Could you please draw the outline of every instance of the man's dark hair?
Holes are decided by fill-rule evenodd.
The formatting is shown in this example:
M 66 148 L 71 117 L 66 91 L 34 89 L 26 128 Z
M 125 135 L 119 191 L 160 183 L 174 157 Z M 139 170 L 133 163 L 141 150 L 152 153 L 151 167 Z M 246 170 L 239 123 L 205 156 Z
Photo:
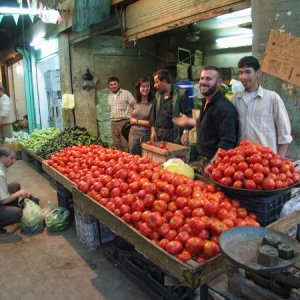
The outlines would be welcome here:
M 238 63 L 238 68 L 249 67 L 247 68 L 252 68 L 256 71 L 260 69 L 260 65 L 258 60 L 255 57 L 251 56 L 244 56 Z
M 154 76 L 158 76 L 158 77 L 160 81 L 165 80 L 167 83 L 171 84 L 172 82 L 172 77 L 169 71 L 165 69 L 162 69 L 157 71 L 153 74 L 153 78 Z
M 222 79 L 222 73 L 221 69 L 217 68 L 219 67 L 211 66 L 206 66 L 201 70 L 205 70 L 207 71 L 211 70 L 217 72 L 220 79 Z
M 15 152 L 12 148 L 6 145 L 0 145 L 0 157 L 4 156 L 7 157 L 11 155 L 11 154 Z
M 120 83 L 119 79 L 117 78 L 119 77 L 113 76 L 111 77 L 109 77 L 108 80 L 108 84 L 111 82 L 116 81 L 116 82 Z
M 0 86 L 0 91 L 3 91 L 1 92 L 6 93 L 6 91 L 4 87 L 2 86 Z

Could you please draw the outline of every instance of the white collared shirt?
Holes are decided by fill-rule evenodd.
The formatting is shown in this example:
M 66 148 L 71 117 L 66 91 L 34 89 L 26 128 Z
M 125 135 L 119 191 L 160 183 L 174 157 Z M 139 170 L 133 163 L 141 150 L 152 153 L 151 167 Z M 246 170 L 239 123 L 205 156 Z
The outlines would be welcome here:
M 7 169 L 4 164 L 0 160 L 0 201 L 4 199 L 5 199 L 10 196 L 10 193 L 8 192 L 7 181 Z
M 240 131 L 240 140 L 247 139 L 254 143 L 258 143 L 264 146 L 271 147 L 276 154 L 278 151 L 278 144 L 288 144 L 292 142 L 291 127 L 288 115 L 284 104 L 281 98 L 276 92 L 264 89 L 260 86 L 259 86 L 255 97 L 249 101 L 248 100 L 245 92 L 237 92 L 233 97 L 232 102 L 238 111 L 239 115 Z

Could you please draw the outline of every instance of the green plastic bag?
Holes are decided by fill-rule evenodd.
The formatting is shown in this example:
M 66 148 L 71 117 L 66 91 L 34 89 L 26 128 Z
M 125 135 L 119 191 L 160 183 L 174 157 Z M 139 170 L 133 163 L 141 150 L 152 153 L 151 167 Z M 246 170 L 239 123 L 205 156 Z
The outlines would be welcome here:
M 48 214 L 45 218 L 45 223 L 48 230 L 48 231 L 53 232 L 57 232 L 62 231 L 68 228 L 70 224 L 70 212 L 67 208 L 61 207 L 56 207 L 56 208 L 52 210 L 52 212 Z
M 23 214 L 21 220 L 21 229 L 23 233 L 28 234 L 33 234 L 38 233 L 43 231 L 44 226 L 44 222 L 42 212 L 42 210 L 39 205 L 38 205 L 34 202 L 33 201 L 26 198 L 24 201 L 25 206 L 23 210 Z

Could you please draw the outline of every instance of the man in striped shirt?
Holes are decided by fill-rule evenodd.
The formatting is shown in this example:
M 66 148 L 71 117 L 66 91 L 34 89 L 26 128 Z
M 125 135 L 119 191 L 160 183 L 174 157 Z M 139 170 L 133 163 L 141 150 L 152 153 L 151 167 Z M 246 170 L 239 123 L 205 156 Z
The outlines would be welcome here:
M 125 152 L 129 151 L 128 147 L 128 143 L 122 134 L 122 128 L 127 121 L 128 123 L 130 116 L 130 109 L 134 102 L 134 98 L 132 94 L 128 91 L 120 87 L 120 83 L 118 77 L 110 77 L 108 80 L 108 86 L 111 91 L 108 97 L 108 102 L 110 109 L 111 119 L 112 137 L 113 143 L 116 148 L 121 150 Z

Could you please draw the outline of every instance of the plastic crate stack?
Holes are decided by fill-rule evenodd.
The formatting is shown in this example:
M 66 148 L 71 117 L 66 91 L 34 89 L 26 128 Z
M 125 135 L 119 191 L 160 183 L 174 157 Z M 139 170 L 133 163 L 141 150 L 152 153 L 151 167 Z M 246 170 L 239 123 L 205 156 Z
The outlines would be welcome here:
M 75 221 L 77 236 L 81 242 L 85 245 L 88 250 L 92 251 L 98 249 L 100 245 L 100 236 L 99 229 L 98 220 L 89 214 L 80 206 L 76 203 L 74 203 L 74 211 Z

